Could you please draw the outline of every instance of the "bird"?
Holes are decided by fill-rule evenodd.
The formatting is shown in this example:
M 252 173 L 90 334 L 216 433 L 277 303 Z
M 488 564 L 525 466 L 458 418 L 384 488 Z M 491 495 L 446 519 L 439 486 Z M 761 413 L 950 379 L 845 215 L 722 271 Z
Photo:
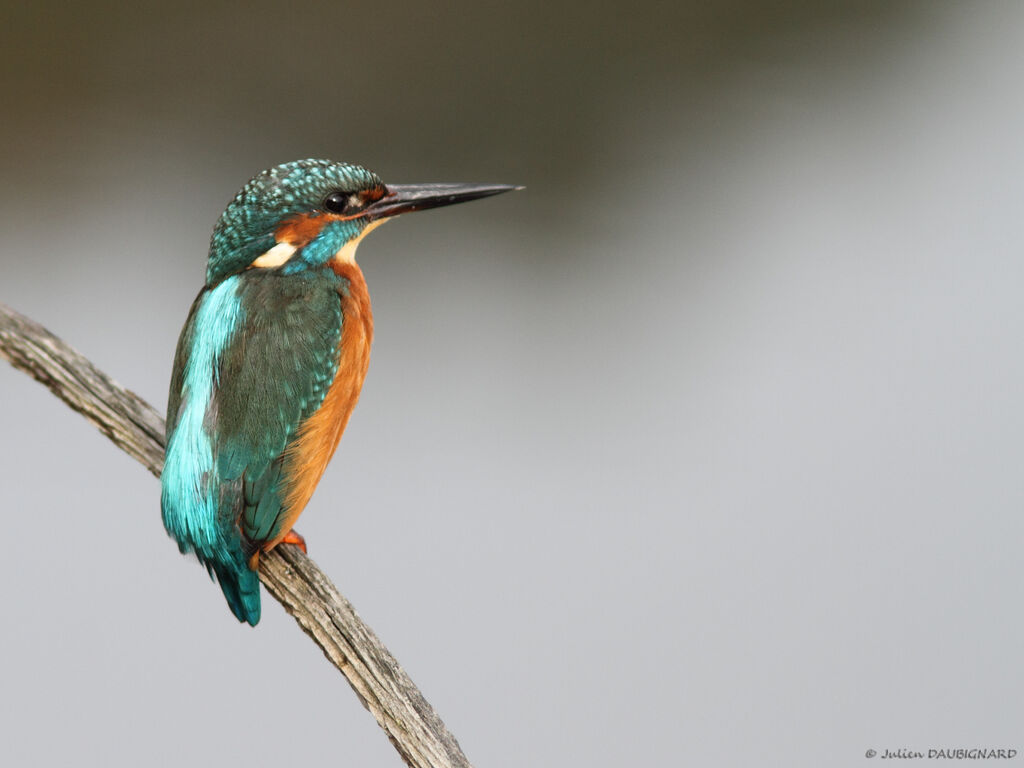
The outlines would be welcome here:
M 168 397 L 166 458 L 161 477 L 161 506 L 163 525 L 183 554 L 194 554 L 220 587 L 237 620 L 255 627 L 261 617 L 258 558 L 283 542 L 306 546 L 293 528 L 332 457 L 357 402 L 369 363 L 374 324 L 367 284 L 355 258 L 357 246 L 368 233 L 396 215 L 474 200 L 520 188 L 503 184 L 452 184 L 386 185 L 377 174 L 359 165 L 322 159 L 306 159 L 281 164 L 258 173 L 232 199 L 216 223 L 211 239 L 204 285 L 194 301 L 178 341 Z

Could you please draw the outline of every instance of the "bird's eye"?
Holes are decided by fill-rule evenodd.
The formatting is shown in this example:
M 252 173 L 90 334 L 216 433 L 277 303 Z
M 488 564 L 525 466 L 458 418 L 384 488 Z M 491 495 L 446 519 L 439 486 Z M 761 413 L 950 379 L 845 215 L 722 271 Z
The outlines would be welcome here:
M 362 201 L 359 195 L 353 193 L 349 194 L 340 191 L 336 191 L 331 193 L 324 199 L 323 208 L 329 212 L 337 214 L 352 214 L 358 211 L 362 206 Z

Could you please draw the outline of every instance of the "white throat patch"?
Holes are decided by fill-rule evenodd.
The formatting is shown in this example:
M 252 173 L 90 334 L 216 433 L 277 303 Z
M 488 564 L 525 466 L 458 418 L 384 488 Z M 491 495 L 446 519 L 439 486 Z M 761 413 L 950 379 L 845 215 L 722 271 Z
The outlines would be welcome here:
M 335 255 L 332 260 L 349 264 L 354 264 L 356 251 L 359 244 L 364 237 L 388 219 L 379 219 L 367 225 L 360 235 L 347 242 Z

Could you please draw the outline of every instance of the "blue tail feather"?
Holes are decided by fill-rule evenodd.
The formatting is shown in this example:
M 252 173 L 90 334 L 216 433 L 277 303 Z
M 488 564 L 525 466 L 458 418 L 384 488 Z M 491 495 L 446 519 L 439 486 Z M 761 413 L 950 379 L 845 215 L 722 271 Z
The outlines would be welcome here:
M 239 564 L 230 564 L 214 563 L 213 569 L 229 606 L 240 622 L 244 622 L 254 626 L 259 622 L 261 614 L 260 586 L 258 576 L 243 563 Z

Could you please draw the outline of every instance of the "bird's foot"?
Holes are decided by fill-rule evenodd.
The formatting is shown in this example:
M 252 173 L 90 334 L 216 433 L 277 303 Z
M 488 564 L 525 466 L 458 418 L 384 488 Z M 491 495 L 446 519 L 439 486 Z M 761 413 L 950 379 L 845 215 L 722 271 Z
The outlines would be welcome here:
M 306 543 L 304 538 L 300 534 L 293 530 L 290 530 L 281 541 L 284 543 L 292 544 L 298 547 L 304 554 L 308 554 Z

